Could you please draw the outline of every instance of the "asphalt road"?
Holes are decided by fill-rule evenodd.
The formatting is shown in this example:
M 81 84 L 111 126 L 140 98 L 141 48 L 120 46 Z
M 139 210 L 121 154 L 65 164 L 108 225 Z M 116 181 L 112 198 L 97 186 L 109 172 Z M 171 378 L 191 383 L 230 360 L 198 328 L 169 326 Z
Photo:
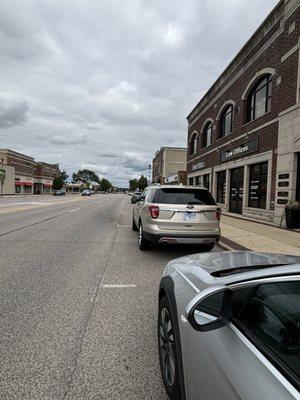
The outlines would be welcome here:
M 44 197 L 0 200 L 0 399 L 54 400 L 59 399 L 160 400 L 167 399 L 161 381 L 157 354 L 156 333 L 157 293 L 160 278 L 165 265 L 169 260 L 198 250 L 188 247 L 163 247 L 147 252 L 139 252 L 137 245 L 137 234 L 131 230 L 131 206 L 128 195 L 96 195 L 91 197 L 68 196 L 61 198 Z

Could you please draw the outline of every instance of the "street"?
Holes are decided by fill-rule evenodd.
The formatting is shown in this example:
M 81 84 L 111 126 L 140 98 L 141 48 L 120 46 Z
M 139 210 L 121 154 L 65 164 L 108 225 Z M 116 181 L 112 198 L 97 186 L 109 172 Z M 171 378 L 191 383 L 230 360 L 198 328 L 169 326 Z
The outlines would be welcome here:
M 1 276 L 0 283 L 1 325 L 0 398 L 5 399 L 51 400 L 62 399 L 125 399 L 134 400 L 149 399 L 162 400 L 167 398 L 161 382 L 156 341 L 157 298 L 158 286 L 164 267 L 170 259 L 198 251 L 196 247 L 161 247 L 143 253 L 137 247 L 137 234 L 131 230 L 132 207 L 129 196 L 108 194 L 89 197 L 69 196 L 54 198 L 50 196 L 21 199 L 12 198 L 0 201 L 0 254 Z

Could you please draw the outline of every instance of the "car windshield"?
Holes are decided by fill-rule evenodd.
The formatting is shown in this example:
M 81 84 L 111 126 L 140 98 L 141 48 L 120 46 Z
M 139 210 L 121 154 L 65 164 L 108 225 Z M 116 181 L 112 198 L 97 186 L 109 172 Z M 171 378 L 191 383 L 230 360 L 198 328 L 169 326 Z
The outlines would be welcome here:
M 153 198 L 153 203 L 170 204 L 193 205 L 216 205 L 216 203 L 209 191 L 205 189 L 189 189 L 163 188 L 155 191 Z

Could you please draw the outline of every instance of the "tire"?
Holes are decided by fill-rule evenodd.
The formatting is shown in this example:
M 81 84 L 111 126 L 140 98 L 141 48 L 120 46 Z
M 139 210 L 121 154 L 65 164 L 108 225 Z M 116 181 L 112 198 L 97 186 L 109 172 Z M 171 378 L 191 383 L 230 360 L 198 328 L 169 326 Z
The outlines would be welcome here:
M 158 322 L 158 339 L 159 357 L 162 376 L 163 383 L 170 399 L 173 400 L 182 400 L 179 375 L 179 370 L 177 358 L 176 339 L 177 332 L 174 329 L 174 321 L 172 311 L 166 296 L 161 298 L 159 303 Z
M 134 231 L 138 231 L 138 228 L 134 220 L 134 217 L 132 217 L 132 230 Z
M 214 248 L 215 244 L 213 243 L 208 243 L 210 244 L 205 244 L 201 245 L 201 250 L 205 251 L 203 252 L 208 252 L 212 250 Z
M 143 251 L 146 250 L 150 249 L 151 245 L 151 242 L 144 238 L 143 231 L 142 223 L 140 221 L 139 228 L 138 241 L 139 249 Z

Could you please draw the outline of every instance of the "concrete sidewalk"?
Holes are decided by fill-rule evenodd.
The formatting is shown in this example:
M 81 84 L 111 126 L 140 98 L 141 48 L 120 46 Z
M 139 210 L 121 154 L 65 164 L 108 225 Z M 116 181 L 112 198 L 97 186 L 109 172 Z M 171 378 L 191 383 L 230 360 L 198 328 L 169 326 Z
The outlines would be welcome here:
M 221 223 L 222 236 L 221 239 L 220 244 L 226 248 L 231 249 L 249 249 L 255 251 L 262 252 L 283 253 L 295 255 L 300 255 L 300 233 L 284 229 L 278 228 L 274 226 L 228 216 L 222 214 Z

